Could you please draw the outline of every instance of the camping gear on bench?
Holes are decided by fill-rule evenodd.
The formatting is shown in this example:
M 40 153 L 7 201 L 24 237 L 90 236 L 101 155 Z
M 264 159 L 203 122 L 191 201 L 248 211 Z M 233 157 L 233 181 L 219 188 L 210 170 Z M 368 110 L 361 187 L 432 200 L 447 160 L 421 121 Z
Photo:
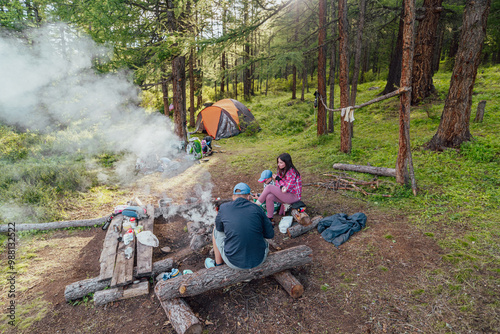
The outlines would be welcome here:
M 144 208 L 137 206 L 128 206 L 124 209 L 123 209 L 122 213 L 124 216 L 136 218 L 138 220 L 146 218 L 148 218 L 148 214 L 147 216 L 146 211 Z

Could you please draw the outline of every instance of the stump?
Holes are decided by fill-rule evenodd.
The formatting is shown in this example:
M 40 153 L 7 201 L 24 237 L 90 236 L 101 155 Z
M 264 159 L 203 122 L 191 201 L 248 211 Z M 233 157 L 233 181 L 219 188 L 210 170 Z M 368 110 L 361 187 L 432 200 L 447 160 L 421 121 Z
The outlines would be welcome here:
M 474 122 L 482 122 L 483 120 L 485 109 L 486 102 L 487 101 L 483 100 L 479 102 L 477 108 L 476 116 L 474 120 Z

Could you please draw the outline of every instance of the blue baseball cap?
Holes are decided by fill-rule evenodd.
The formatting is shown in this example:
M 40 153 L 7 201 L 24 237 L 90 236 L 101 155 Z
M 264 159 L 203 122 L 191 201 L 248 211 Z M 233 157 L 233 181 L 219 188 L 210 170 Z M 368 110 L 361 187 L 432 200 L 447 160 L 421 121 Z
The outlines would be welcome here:
M 239 183 L 234 187 L 233 194 L 239 195 L 242 194 L 250 194 L 251 189 L 250 188 L 246 183 Z
M 258 182 L 262 183 L 269 178 L 272 177 L 272 171 L 268 170 L 264 170 L 261 174 L 260 178 L 259 178 Z

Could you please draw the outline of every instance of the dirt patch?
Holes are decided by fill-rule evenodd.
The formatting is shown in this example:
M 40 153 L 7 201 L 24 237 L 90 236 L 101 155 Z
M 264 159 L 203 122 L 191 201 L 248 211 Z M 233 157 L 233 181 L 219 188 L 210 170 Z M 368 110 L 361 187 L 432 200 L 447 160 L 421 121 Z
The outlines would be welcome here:
M 364 212 L 368 217 L 366 228 L 355 234 L 344 244 L 338 248 L 322 239 L 315 229 L 293 240 L 280 233 L 277 226 L 275 241 L 282 249 L 303 244 L 313 249 L 313 263 L 291 271 L 305 287 L 304 295 L 295 301 L 271 278 L 255 280 L 185 299 L 204 325 L 204 333 L 421 333 L 446 332 L 449 328 L 436 327 L 436 316 L 448 325 L 456 318 L 454 309 L 441 309 L 425 318 L 428 305 L 437 305 L 439 296 L 423 296 L 418 293 L 423 281 L 429 284 L 433 272 L 438 273 L 446 269 L 441 261 L 442 252 L 433 239 L 422 234 L 408 224 L 405 216 L 394 213 L 383 213 L 364 202 L 327 190 L 305 186 L 303 197 L 310 215 Z M 91 301 L 83 300 L 77 306 L 64 301 L 65 285 L 99 275 L 99 258 L 105 233 L 99 227 L 85 230 L 54 232 L 34 238 L 30 245 L 33 256 L 21 283 L 24 290 L 16 301 L 19 305 L 25 304 L 40 295 L 48 309 L 25 329 L 7 329 L 6 332 L 62 333 L 67 332 L 92 333 L 175 333 L 153 292 L 146 296 L 95 307 Z M 257 182 L 258 175 L 239 175 L 226 168 L 230 154 L 214 156 L 218 163 L 209 162 L 196 167 L 210 170 L 213 185 L 212 197 L 228 198 L 233 186 L 245 180 L 256 192 L 263 186 Z M 160 241 L 160 247 L 170 246 L 173 254 L 185 252 L 189 247 L 189 236 L 185 229 L 187 220 L 177 216 L 166 220 L 162 218 L 155 219 L 155 233 Z M 176 184 L 150 176 L 151 183 L 143 197 L 154 203 L 165 194 L 180 203 L 196 183 L 184 184 L 177 177 Z M 178 264 L 178 268 L 196 270 L 202 268 L 206 253 L 194 254 L 186 252 Z M 154 260 L 169 257 L 156 248 L 154 252 Z M 315 182 L 315 176 L 303 174 L 304 182 Z M 37 312 L 32 311 L 22 317 L 36 316 Z M 37 279 L 29 280 L 30 272 Z M 1 298 L 7 297 L 3 289 Z

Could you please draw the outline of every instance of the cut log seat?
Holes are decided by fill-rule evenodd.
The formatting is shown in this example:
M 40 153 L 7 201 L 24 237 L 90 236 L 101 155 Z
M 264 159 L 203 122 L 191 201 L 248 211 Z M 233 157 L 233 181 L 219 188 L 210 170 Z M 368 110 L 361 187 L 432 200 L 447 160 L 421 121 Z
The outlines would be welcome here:
M 304 289 L 303 285 L 287 270 L 281 272 L 273 274 L 273 276 L 280 285 L 288 292 L 291 297 L 296 299 L 301 297 L 303 293 Z
M 202 333 L 202 325 L 189 306 L 181 297 L 172 299 L 160 301 L 161 305 L 165 311 L 169 319 L 171 324 L 178 334 L 198 334 Z
M 309 264 L 312 260 L 312 249 L 304 245 L 294 247 L 269 254 L 265 262 L 258 267 L 246 270 L 236 270 L 225 265 L 207 269 L 203 269 L 191 274 L 178 277 L 164 281 L 159 281 L 155 287 L 155 292 L 160 301 L 182 297 L 194 296 L 210 290 L 222 288 L 245 280 L 262 278 L 298 266 Z

